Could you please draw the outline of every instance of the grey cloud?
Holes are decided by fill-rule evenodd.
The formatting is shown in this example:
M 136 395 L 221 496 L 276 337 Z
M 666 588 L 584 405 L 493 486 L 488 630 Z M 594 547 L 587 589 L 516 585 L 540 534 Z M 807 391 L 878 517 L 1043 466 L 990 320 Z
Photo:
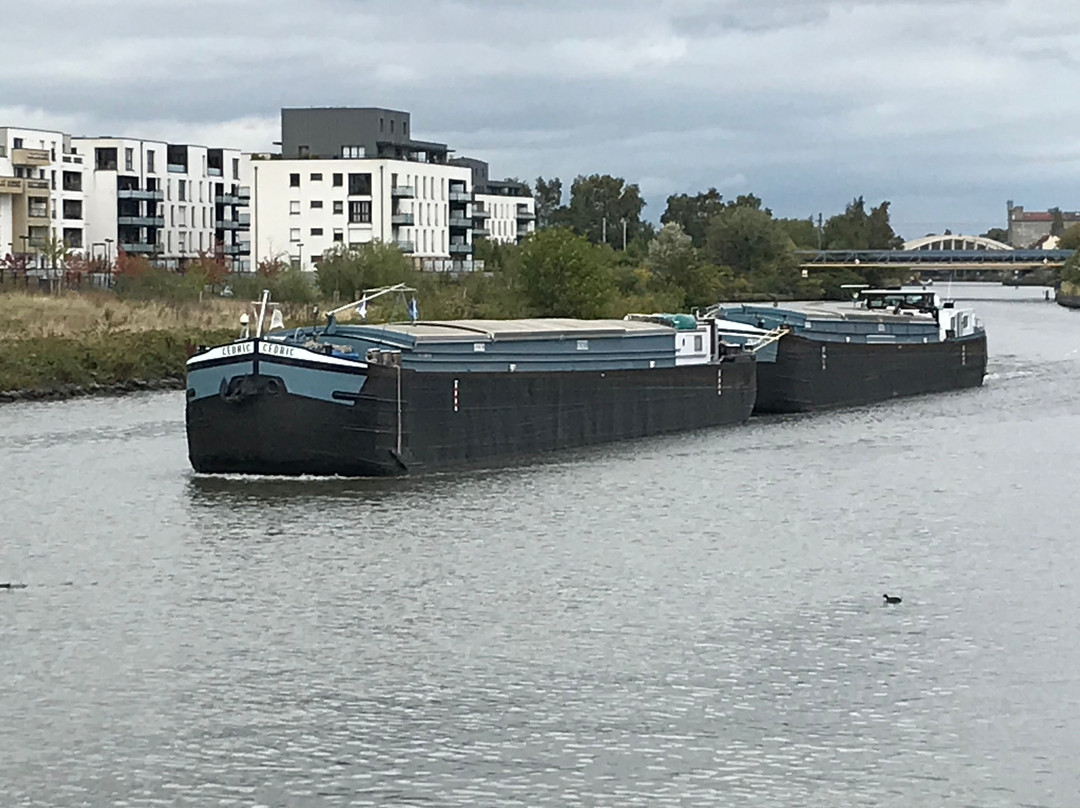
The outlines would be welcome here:
M 0 36 L 0 112 L 100 133 L 211 141 L 267 150 L 282 105 L 383 105 L 411 110 L 416 133 L 490 160 L 496 173 L 529 177 L 610 171 L 642 183 L 653 218 L 660 214 L 666 194 L 717 185 L 730 194 L 752 190 L 785 216 L 835 211 L 854 195 L 893 199 L 894 218 L 922 232 L 926 221 L 949 214 L 999 225 L 1005 197 L 1029 205 L 1079 206 L 1066 196 L 1080 174 L 1076 137 L 1080 112 L 1072 93 L 1076 51 L 1070 32 L 1080 24 L 1080 7 L 1072 0 L 1046 0 L 1036 6 L 999 0 L 803 0 L 559 0 L 523 5 L 496 0 L 311 0 L 303 4 L 281 0 L 39 0 L 34 13 L 7 20 Z M 49 58 L 40 58 L 43 38 L 49 41 Z M 45 30 L 40 20 L 64 20 Z

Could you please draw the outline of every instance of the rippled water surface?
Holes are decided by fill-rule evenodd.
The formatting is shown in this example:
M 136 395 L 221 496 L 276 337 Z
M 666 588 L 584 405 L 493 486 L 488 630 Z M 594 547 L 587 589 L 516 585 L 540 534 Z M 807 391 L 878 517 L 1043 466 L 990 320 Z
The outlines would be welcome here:
M 537 465 L 386 481 L 196 477 L 186 463 L 182 393 L 0 406 L 0 581 L 25 581 L 27 589 L 0 593 L 0 805 L 423 805 L 1075 806 L 1080 803 L 1080 561 L 1076 527 L 1080 522 L 1080 315 L 1043 302 L 1041 290 L 964 287 L 988 325 L 992 355 L 987 385 L 978 390 L 803 417 L 754 419 L 749 425 L 555 456 Z M 883 591 L 904 596 L 900 607 L 882 606 Z

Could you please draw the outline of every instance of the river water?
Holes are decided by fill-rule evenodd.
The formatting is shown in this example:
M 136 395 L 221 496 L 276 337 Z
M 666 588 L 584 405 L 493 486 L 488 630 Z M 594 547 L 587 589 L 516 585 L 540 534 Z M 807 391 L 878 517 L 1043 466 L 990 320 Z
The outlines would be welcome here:
M 990 332 L 991 363 L 983 389 L 808 416 L 753 419 L 749 425 L 564 454 L 535 465 L 387 481 L 197 477 L 185 460 L 182 392 L 0 406 L 0 581 L 25 581 L 27 589 L 0 593 L 0 803 L 7 805 L 389 805 L 1076 806 L 1080 800 L 1080 562 L 1076 526 L 1080 521 L 1080 314 L 1043 302 L 1043 290 L 966 286 Z M 883 592 L 903 596 L 900 606 L 883 606 Z

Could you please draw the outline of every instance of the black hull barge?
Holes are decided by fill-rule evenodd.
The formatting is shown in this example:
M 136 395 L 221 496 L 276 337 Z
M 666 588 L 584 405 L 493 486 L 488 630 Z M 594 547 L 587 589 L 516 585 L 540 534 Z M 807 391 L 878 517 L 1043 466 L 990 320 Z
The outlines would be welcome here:
M 935 292 L 921 289 L 862 290 L 851 304 L 817 302 L 770 305 L 722 304 L 714 313 L 733 322 L 771 329 L 777 335 L 773 344 L 758 352 L 758 391 L 755 413 L 791 413 L 869 404 L 896 398 L 977 387 L 983 383 L 987 362 L 986 332 L 972 311 L 941 302 Z
M 186 421 L 190 462 L 197 472 L 290 475 L 384 476 L 514 460 L 541 453 L 700 428 L 737 424 L 750 417 L 756 393 L 756 364 L 753 355 L 723 344 L 707 323 L 696 323 L 692 332 L 656 322 L 619 321 L 521 320 L 426 322 L 372 326 L 339 325 L 269 334 L 205 351 L 189 359 Z

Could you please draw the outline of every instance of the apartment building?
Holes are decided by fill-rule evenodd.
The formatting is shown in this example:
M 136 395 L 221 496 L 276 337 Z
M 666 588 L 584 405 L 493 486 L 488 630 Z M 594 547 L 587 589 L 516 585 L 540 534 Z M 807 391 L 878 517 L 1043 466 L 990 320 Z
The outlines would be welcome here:
M 248 190 L 240 184 L 242 153 L 233 150 L 116 137 L 72 138 L 72 147 L 83 159 L 85 168 L 86 216 L 86 248 L 91 255 L 115 258 L 119 251 L 147 257 L 164 266 L 181 268 L 202 254 L 223 255 L 236 270 L 250 269 Z
M 82 250 L 85 241 L 84 202 L 83 188 L 84 168 L 82 158 L 73 152 L 70 136 L 60 132 L 12 127 L 0 127 L 0 254 L 21 254 L 31 256 L 36 260 L 40 250 L 51 239 L 62 241 L 73 251 Z
M 253 261 L 281 258 L 306 269 L 316 266 L 324 253 L 338 244 L 357 245 L 376 240 L 396 244 L 422 268 L 435 271 L 468 271 L 479 267 L 473 262 L 474 240 L 491 236 L 512 242 L 531 229 L 536 206 L 524 187 L 516 183 L 487 183 L 487 164 L 477 160 L 451 159 L 447 144 L 413 139 L 409 112 L 379 108 L 282 109 L 281 154 L 249 154 L 241 173 L 252 189 Z M 483 194 L 478 197 L 474 179 L 480 171 L 484 179 Z
M 535 230 L 536 216 L 534 199 L 525 184 L 512 180 L 490 180 L 489 175 L 489 165 L 485 161 L 464 157 L 450 160 L 452 164 L 469 168 L 471 172 L 473 195 L 472 215 L 473 223 L 473 236 L 476 241 L 483 238 L 500 243 L 516 243 Z

